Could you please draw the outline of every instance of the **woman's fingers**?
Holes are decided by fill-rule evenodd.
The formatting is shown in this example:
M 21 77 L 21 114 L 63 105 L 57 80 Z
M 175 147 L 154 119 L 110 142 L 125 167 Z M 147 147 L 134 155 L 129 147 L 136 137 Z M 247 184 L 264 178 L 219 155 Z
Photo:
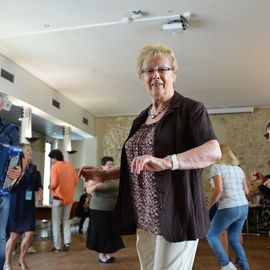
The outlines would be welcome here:
M 8 177 L 9 177 L 14 180 L 18 179 L 20 177 L 21 173 L 21 171 L 22 171 L 20 166 L 18 166 L 16 167 L 11 169 L 7 171 L 7 173 Z
M 141 156 L 137 157 L 134 158 L 131 164 L 131 172 L 138 174 L 143 170 L 143 167 L 147 159 L 147 158 L 146 154 L 145 156 Z
M 164 164 L 162 163 L 162 159 L 158 158 L 148 155 L 143 155 L 145 156 L 140 156 L 133 159 L 131 166 L 131 172 L 138 174 L 140 174 L 142 170 L 157 171 L 165 170 L 166 168 Z

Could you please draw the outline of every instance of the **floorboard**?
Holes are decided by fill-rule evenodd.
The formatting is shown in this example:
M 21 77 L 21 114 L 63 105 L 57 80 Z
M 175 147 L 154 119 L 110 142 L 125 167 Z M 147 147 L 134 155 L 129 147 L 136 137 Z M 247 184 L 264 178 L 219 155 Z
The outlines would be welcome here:
M 134 236 L 126 236 L 123 238 L 126 246 L 126 248 L 119 251 L 114 255 L 117 259 L 115 263 L 108 265 L 102 264 L 98 262 L 97 254 L 95 252 L 87 250 L 85 246 L 86 235 L 75 232 L 72 235 L 72 245 L 69 252 L 54 253 L 50 251 L 52 247 L 52 239 L 42 240 L 35 240 L 33 246 L 39 251 L 35 254 L 29 254 L 27 257 L 27 262 L 31 270 L 87 270 L 91 269 L 98 270 L 135 270 L 139 269 L 139 265 L 136 253 Z M 270 251 L 267 247 L 270 247 L 270 237 L 266 235 L 262 236 L 244 236 L 244 246 L 248 256 L 251 270 L 265 270 L 269 269 L 270 259 L 269 255 Z M 216 258 L 205 240 L 201 240 L 197 252 L 193 270 L 214 270 L 219 268 Z M 13 256 L 13 261 L 12 265 L 14 270 L 19 270 L 18 261 L 18 254 Z M 232 260 L 234 260 L 234 256 L 232 255 Z

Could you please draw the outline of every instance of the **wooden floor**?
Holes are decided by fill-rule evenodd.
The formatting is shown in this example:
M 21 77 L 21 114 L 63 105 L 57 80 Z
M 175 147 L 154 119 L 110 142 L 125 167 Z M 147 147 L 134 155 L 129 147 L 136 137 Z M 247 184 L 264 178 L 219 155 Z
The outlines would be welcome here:
M 92 269 L 97 270 L 135 270 L 139 269 L 138 261 L 135 248 L 135 236 L 127 236 L 123 238 L 126 246 L 126 248 L 119 251 L 115 254 L 116 262 L 109 265 L 105 265 L 98 262 L 97 255 L 95 252 L 87 250 L 85 247 L 85 235 L 81 235 L 76 232 L 72 234 L 72 245 L 69 252 L 51 253 L 52 241 L 50 240 L 36 240 L 33 245 L 38 251 L 36 254 L 29 254 L 27 257 L 27 262 L 31 270 L 88 270 Z M 270 236 L 244 236 L 244 245 L 250 265 L 250 270 L 265 270 L 270 269 L 270 249 L 266 249 L 270 246 Z M 219 269 L 218 263 L 212 251 L 209 247 L 207 241 L 201 239 L 198 249 L 194 265 L 193 270 L 212 270 Z M 14 270 L 21 269 L 18 265 L 18 255 L 14 255 L 12 265 Z

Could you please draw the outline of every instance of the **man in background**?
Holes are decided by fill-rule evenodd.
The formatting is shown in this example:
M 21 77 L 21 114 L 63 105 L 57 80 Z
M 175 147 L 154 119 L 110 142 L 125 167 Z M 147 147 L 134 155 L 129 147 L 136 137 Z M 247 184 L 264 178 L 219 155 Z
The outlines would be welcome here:
M 81 234 L 83 233 L 82 229 L 83 227 L 84 221 L 85 223 L 86 218 L 89 218 L 89 211 L 90 211 L 89 207 L 91 195 L 86 193 L 86 188 L 84 188 L 83 193 L 80 197 L 80 199 L 76 210 L 76 214 L 79 218 L 80 216 L 79 233 Z
M 57 149 L 56 150 L 52 150 L 49 154 L 52 163 L 51 172 L 51 182 L 49 188 L 52 192 L 53 199 L 52 200 L 52 226 L 54 246 L 52 250 L 54 252 L 61 252 L 61 232 L 60 228 L 61 220 L 62 219 L 63 226 L 64 242 L 64 251 L 68 251 L 71 243 L 71 237 L 70 218 L 70 213 L 74 199 L 74 193 L 75 187 L 78 182 L 78 177 L 76 172 L 73 166 L 68 162 L 64 161 L 62 152 Z
M 3 269 L 5 260 L 6 235 L 6 229 L 9 213 L 9 204 L 10 206 L 9 199 L 9 191 L 3 188 L 3 184 L 5 177 L 3 171 L 4 163 L 2 160 L 0 163 L 0 174 L 1 172 L 0 179 L 0 269 Z M 0 144 L 6 144 L 14 146 L 19 146 L 19 140 L 18 127 L 14 124 L 4 121 L 0 116 Z M 0 92 L 0 112 L 2 109 L 6 110 L 10 109 L 11 104 L 8 100 L 6 95 Z M 17 166 L 17 167 L 8 171 L 7 174 L 11 179 L 15 180 L 19 178 L 21 173 L 21 167 Z M 3 155 L 0 156 L 3 157 Z

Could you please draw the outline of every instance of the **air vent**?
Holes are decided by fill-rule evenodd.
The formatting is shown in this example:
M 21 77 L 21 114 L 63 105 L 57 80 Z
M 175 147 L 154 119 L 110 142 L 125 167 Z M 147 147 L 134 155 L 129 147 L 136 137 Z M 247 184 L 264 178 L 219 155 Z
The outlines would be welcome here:
M 60 102 L 59 102 L 54 99 L 52 99 L 52 105 L 57 108 L 60 109 Z
M 86 125 L 88 125 L 88 119 L 84 117 L 83 118 L 83 123 Z
M 14 83 L 14 75 L 11 73 L 1 68 L 1 77 L 13 83 Z

